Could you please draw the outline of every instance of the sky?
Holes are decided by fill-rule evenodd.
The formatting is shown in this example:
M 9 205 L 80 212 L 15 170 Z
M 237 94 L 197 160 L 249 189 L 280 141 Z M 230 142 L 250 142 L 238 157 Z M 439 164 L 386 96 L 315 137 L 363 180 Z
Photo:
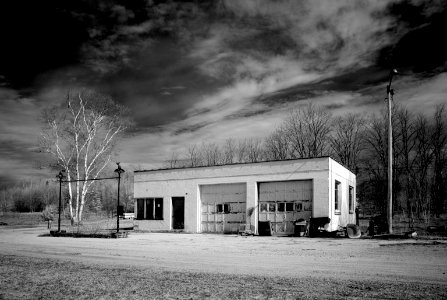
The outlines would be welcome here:
M 291 110 L 310 101 L 326 108 L 333 114 L 378 112 L 385 106 L 386 86 L 390 70 L 396 68 L 399 74 L 393 78 L 394 101 L 417 113 L 431 114 L 437 104 L 447 103 L 447 44 L 444 40 L 447 26 L 447 3 L 442 0 L 372 1 L 360 0 L 259 0 L 169 1 L 137 0 L 106 1 L 80 0 L 50 1 L 16 0 L 0 2 L 0 186 L 25 178 L 52 175 L 38 166 L 43 154 L 36 151 L 41 128 L 41 110 L 64 101 L 67 91 L 79 88 L 93 89 L 112 96 L 116 101 L 128 107 L 135 125 L 118 143 L 116 160 L 131 168 L 160 167 L 174 152 L 183 153 L 190 145 L 205 142 L 221 143 L 229 138 L 263 138 L 282 122 Z

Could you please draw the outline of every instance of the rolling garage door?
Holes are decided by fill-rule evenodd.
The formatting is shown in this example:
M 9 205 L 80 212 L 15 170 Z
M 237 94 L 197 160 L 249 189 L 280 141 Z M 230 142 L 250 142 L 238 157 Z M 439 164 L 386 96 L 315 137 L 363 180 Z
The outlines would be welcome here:
M 300 219 L 309 220 L 312 214 L 312 180 L 301 180 L 299 181 L 291 181 L 269 182 L 259 183 L 258 192 L 259 190 L 259 221 L 270 221 L 272 225 L 272 230 L 274 234 L 281 235 L 289 235 L 294 233 L 294 222 Z
M 246 183 L 238 183 L 235 184 L 200 185 L 200 189 L 201 201 L 202 205 L 201 212 L 201 228 L 202 232 L 224 233 L 237 233 L 240 225 L 245 224 L 246 216 Z

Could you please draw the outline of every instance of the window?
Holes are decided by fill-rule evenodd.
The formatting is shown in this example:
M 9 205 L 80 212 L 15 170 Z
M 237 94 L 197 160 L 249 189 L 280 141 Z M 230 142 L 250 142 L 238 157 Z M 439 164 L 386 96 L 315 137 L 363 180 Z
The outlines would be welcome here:
M 294 203 L 286 203 L 286 211 L 287 211 L 291 212 L 289 211 L 294 211 L 293 206 L 294 208 Z
M 261 203 L 261 204 L 260 208 L 261 212 L 267 212 L 267 205 L 269 204 L 265 203 Z
M 354 213 L 354 188 L 351 186 L 349 186 L 349 212 L 350 214 Z
M 278 206 L 278 211 L 280 212 L 284 212 L 285 210 L 285 203 L 278 203 L 277 206 L 278 204 L 277 208 Z
M 230 213 L 230 205 L 228 204 L 217 204 L 216 207 L 216 212 L 218 213 L 222 213 L 226 214 Z
M 301 203 L 296 203 L 296 210 L 298 211 L 302 211 L 303 209 L 303 204 Z
M 142 199 L 137 199 L 137 219 L 158 220 L 163 220 L 163 198 L 146 198 Z
M 335 181 L 335 189 L 334 200 L 334 204 L 335 214 L 340 214 L 341 200 L 341 184 L 339 181 Z

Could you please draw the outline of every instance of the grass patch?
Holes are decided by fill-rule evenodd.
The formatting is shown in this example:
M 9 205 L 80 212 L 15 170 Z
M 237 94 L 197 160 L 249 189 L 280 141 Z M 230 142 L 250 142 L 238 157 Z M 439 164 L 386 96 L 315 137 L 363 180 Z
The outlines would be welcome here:
M 9 212 L 7 213 L 2 213 L 0 216 L 0 222 L 5 224 L 3 225 L 6 226 L 31 226 L 29 227 L 45 225 L 47 223 L 43 220 L 42 215 L 43 214 L 39 212 L 37 213 L 19 213 Z
M 440 285 L 414 282 L 342 280 L 335 279 L 306 277 L 298 278 L 271 277 L 164 271 L 151 269 L 98 266 L 72 262 L 67 262 L 51 259 L 10 256 L 0 256 L 0 279 L 2 283 L 0 290 L 0 299 L 147 299 L 297 299 L 344 299 L 348 298 L 391 299 L 445 299 L 447 295 L 447 285 Z
M 48 234 L 40 235 L 43 236 L 64 237 L 83 238 L 127 238 L 128 236 L 128 232 L 126 231 L 121 231 L 118 233 L 114 231 L 92 232 L 84 232 L 80 231 L 76 232 L 69 232 L 63 231 L 59 232 L 55 231 L 50 231 L 50 233 Z
M 116 218 L 108 218 L 107 216 L 100 214 L 96 215 L 92 214 L 85 214 L 85 218 L 80 225 L 71 225 L 70 220 L 63 216 L 61 219 L 61 230 L 66 232 L 63 234 L 59 234 L 56 236 L 83 237 L 106 238 L 115 238 L 116 224 Z M 47 226 L 47 221 L 43 220 L 41 212 L 27 213 L 21 213 L 9 212 L 0 215 L 0 228 L 26 228 Z M 120 232 L 125 232 L 134 229 L 134 221 L 129 219 L 125 220 L 120 218 Z M 56 216 L 48 233 L 41 236 L 49 236 L 51 231 L 57 231 L 58 227 L 58 221 Z

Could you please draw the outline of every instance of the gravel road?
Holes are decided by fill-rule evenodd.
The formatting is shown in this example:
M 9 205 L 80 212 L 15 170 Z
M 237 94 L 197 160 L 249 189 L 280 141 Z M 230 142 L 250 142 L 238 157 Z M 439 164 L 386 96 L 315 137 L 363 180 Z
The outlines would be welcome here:
M 131 233 L 128 238 L 118 239 L 106 239 L 55 237 L 45 236 L 49 232 L 44 228 L 18 228 L 2 227 L 0 231 L 0 254 L 74 261 L 92 264 L 122 266 L 133 268 L 142 268 L 178 271 L 188 271 L 265 276 L 306 277 L 324 277 L 341 279 L 374 280 L 391 280 L 407 282 L 422 282 L 447 285 L 447 241 L 405 240 L 394 240 L 388 241 L 368 239 L 345 239 L 281 237 L 244 237 L 233 235 L 156 233 Z

